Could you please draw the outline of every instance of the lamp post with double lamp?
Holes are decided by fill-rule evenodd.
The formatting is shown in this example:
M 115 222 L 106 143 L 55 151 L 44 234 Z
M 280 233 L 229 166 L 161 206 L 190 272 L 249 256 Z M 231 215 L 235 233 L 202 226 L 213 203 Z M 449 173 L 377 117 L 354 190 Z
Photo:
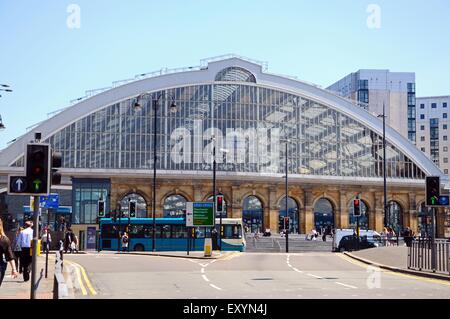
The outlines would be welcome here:
M 154 95 L 150 93 L 145 93 L 138 96 L 134 104 L 134 110 L 138 112 L 142 109 L 142 104 L 141 104 L 143 100 L 151 100 L 152 102 L 154 114 L 153 139 L 153 186 L 152 197 L 153 201 L 152 210 L 153 225 L 152 238 L 152 251 L 156 251 L 156 201 L 156 171 L 157 153 L 156 149 L 157 141 L 157 123 L 158 119 L 157 114 L 159 103 L 163 97 L 170 96 L 172 100 L 170 107 L 170 112 L 173 113 L 177 112 L 178 109 L 173 97 L 173 96 L 163 91 L 154 98 Z
M 384 227 L 388 227 L 388 221 L 386 212 L 387 210 L 387 190 L 386 169 L 386 143 L 385 122 L 385 117 L 386 119 L 385 110 L 385 103 L 383 103 L 383 113 L 376 116 L 378 117 L 382 117 L 383 119 L 383 176 L 384 188 L 383 186 L 384 192 L 384 211 L 383 209 L 384 217 Z
M 289 143 L 293 142 L 289 139 L 280 139 L 281 143 L 285 143 L 285 210 L 287 219 L 289 220 L 288 201 L 288 143 Z M 290 252 L 289 251 L 289 240 L 288 242 L 289 227 L 286 228 L 286 226 L 285 227 L 286 248 L 286 253 Z M 286 225 L 286 221 L 285 223 L 284 221 L 284 225 Z
M 214 223 L 215 225 L 216 211 L 216 203 L 217 199 L 216 186 L 216 147 L 215 143 L 216 139 L 214 134 L 211 137 L 211 141 L 213 145 L 213 151 L 212 149 L 213 157 L 213 205 Z M 222 212 L 220 212 L 219 221 L 219 230 L 218 235 L 220 239 L 219 242 L 219 249 L 221 252 L 222 248 Z M 228 153 L 228 149 L 220 148 L 220 152 L 223 153 Z

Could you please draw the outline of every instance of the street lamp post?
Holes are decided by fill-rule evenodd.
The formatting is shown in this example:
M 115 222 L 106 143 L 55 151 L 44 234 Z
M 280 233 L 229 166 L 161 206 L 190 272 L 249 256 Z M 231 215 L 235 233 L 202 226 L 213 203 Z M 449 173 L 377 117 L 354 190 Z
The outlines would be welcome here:
M 288 201 L 288 143 L 291 142 L 289 139 L 280 139 L 282 140 L 280 141 L 285 143 L 285 210 L 287 219 L 289 220 Z M 289 243 L 288 239 L 289 235 L 289 228 L 290 227 L 286 228 L 286 222 L 284 222 L 285 233 L 286 243 L 286 253 L 290 252 L 289 251 Z
M 162 97 L 166 95 L 165 91 L 164 91 L 158 95 L 156 99 L 153 99 L 151 94 L 148 93 L 139 95 L 136 100 L 134 104 L 134 110 L 138 111 L 143 108 L 139 101 L 149 95 L 152 100 L 154 115 L 153 141 L 153 188 L 152 197 L 153 201 L 152 210 L 153 225 L 152 238 L 152 251 L 156 251 L 156 205 L 156 171 L 157 153 L 156 149 L 157 139 L 157 111 L 159 102 Z M 172 95 L 172 102 L 170 108 L 171 112 L 177 112 L 177 106 Z
M 215 142 L 215 138 L 214 134 L 211 138 L 211 140 L 213 144 L 213 215 L 214 225 L 213 229 L 215 229 L 216 208 L 216 149 Z M 219 233 L 220 231 L 222 226 L 221 224 L 222 220 L 220 215 L 220 220 Z M 212 238 L 212 234 L 210 234 L 211 239 Z
M 383 118 L 383 179 L 384 185 L 383 183 L 384 199 L 384 211 L 383 209 L 384 217 L 384 227 L 388 226 L 387 211 L 387 191 L 386 170 L 386 143 L 385 122 L 385 117 L 386 119 L 385 110 L 385 103 L 383 103 L 383 114 L 377 116 Z
M 13 90 L 9 88 L 11 86 L 4 84 L 0 84 L 0 87 L 4 87 L 2 88 L 0 88 L 0 91 L 11 92 L 13 92 Z M 1 114 L 0 117 L 0 131 L 5 129 L 6 127 L 3 122 L 2 119 Z M 3 96 L 1 95 L 0 95 L 1 98 Z

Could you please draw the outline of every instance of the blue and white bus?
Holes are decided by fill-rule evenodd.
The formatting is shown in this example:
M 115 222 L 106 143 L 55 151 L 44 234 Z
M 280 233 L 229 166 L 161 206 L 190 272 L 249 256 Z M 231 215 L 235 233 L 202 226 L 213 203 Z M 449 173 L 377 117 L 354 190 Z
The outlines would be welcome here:
M 151 251 L 153 238 L 153 218 L 122 218 L 115 221 L 110 218 L 102 218 L 100 222 L 100 250 L 118 250 L 121 246 L 120 238 L 125 231 L 129 237 L 129 242 L 128 246 L 130 251 Z M 204 248 L 204 243 L 205 235 L 216 239 L 215 232 L 211 232 L 212 227 L 199 227 L 191 228 L 186 227 L 186 220 L 183 218 L 155 218 L 156 227 L 155 234 L 156 240 L 155 245 L 156 251 L 186 251 L 189 244 L 189 250 L 194 251 L 202 251 Z M 222 223 L 223 236 L 222 239 L 222 251 L 245 251 L 246 245 L 241 219 L 223 218 Z M 216 230 L 218 235 L 219 229 L 219 219 L 216 219 Z

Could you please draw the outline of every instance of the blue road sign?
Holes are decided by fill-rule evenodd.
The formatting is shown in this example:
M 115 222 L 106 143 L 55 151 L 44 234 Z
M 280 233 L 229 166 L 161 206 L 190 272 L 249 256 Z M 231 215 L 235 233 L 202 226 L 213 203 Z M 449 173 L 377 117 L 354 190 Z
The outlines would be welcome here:
M 441 206 L 449 206 L 450 202 L 450 198 L 449 195 L 440 195 L 438 201 L 438 205 Z
M 58 209 L 59 205 L 59 195 L 57 194 L 51 194 L 47 196 L 40 196 L 40 207 L 43 208 L 47 208 Z

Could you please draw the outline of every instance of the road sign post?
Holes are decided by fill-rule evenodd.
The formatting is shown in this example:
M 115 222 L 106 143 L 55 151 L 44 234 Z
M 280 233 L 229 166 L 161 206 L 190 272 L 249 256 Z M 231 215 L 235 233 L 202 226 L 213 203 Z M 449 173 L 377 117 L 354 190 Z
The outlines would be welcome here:
M 38 247 L 39 225 L 39 196 L 34 196 L 33 220 L 33 229 L 32 252 L 32 263 L 31 278 L 31 282 L 30 299 L 36 299 L 36 283 L 37 261 Z
M 186 227 L 215 227 L 215 223 L 214 202 L 186 202 Z M 212 252 L 212 241 L 211 236 L 207 237 L 205 233 L 205 238 L 204 253 L 205 257 L 211 256 Z

